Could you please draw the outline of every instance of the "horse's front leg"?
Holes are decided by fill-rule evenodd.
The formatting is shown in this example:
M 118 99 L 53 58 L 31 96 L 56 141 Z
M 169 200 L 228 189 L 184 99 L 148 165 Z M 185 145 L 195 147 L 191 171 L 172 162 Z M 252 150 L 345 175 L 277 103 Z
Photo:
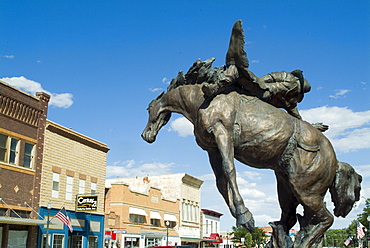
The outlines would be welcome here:
M 223 169 L 221 154 L 217 148 L 210 150 L 208 150 L 209 160 L 215 176 L 216 180 L 216 184 L 217 188 L 223 197 L 228 206 L 233 217 L 237 218 L 236 209 L 234 205 L 232 194 L 230 191 L 229 182 L 228 178 L 225 173 Z
M 232 201 L 235 208 L 235 215 L 236 221 L 237 226 L 244 226 L 248 231 L 253 232 L 254 228 L 254 220 L 252 215 L 249 210 L 245 207 L 244 202 L 239 192 L 236 180 L 236 172 L 234 164 L 234 145 L 230 136 L 226 128 L 222 123 L 218 122 L 211 130 L 211 133 L 213 133 L 220 155 L 222 162 L 222 170 L 225 176 L 225 182 L 227 180 L 228 190 L 231 194 Z

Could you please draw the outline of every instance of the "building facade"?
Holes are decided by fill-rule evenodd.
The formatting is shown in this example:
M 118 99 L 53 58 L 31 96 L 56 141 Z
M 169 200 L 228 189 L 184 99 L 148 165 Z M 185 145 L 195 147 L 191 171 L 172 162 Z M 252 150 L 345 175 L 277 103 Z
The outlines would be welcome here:
M 222 243 L 219 244 L 219 247 L 222 248 L 232 248 L 236 247 L 236 245 L 233 240 L 234 235 L 232 231 L 230 232 L 226 231 L 228 232 L 222 231 L 224 232 L 220 232 L 220 234 L 222 238 Z
M 135 247 L 140 248 L 157 245 L 191 245 L 195 247 L 200 247 L 201 238 L 200 225 L 200 188 L 203 181 L 184 173 L 176 174 L 130 178 L 112 179 L 107 179 L 106 210 L 106 214 L 108 219 L 106 223 L 106 230 L 109 239 L 109 232 L 113 230 L 113 223 L 119 223 L 119 229 L 116 243 L 119 243 L 121 247 L 131 248 Z M 127 192 L 125 197 L 123 192 Z M 120 197 L 116 196 L 121 193 Z
M 218 247 L 220 246 L 218 245 L 223 243 L 222 237 L 220 234 L 220 218 L 223 214 L 220 213 L 212 210 L 206 209 L 201 209 L 202 223 L 202 233 L 203 239 L 205 239 L 204 243 L 202 247 Z
M 50 220 L 50 225 L 41 225 L 38 237 L 38 247 L 47 247 L 46 242 L 50 243 L 50 247 L 61 247 L 102 248 L 104 236 L 104 199 L 106 167 L 106 156 L 109 149 L 106 144 L 100 142 L 85 136 L 79 133 L 47 120 L 45 131 L 45 140 L 43 164 L 43 170 L 41 180 L 40 206 L 39 213 L 41 218 Z M 73 228 L 73 233 L 55 216 L 63 206 L 64 207 L 71 221 Z
M 164 199 L 160 189 L 153 187 L 146 183 L 144 187 L 136 188 L 124 183 L 113 183 L 107 191 L 106 198 L 106 219 L 105 223 L 106 243 L 106 247 L 142 247 L 164 245 L 172 245 L 180 243 L 178 234 L 175 230 L 179 221 L 179 200 L 175 201 Z
M 44 146 L 44 134 L 46 123 L 48 104 L 50 97 L 47 93 L 38 93 L 34 96 L 13 87 L 4 82 L 0 81 L 0 247 L 4 248 L 11 247 L 27 248 L 36 247 L 38 227 L 37 225 L 45 223 L 45 220 L 38 220 L 38 209 L 40 197 L 41 178 Z

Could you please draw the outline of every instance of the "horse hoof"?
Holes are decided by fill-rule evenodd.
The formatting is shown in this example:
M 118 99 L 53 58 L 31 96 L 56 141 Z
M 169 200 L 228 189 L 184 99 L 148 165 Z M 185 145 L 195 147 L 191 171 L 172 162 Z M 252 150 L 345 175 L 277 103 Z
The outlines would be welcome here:
M 237 217 L 237 221 L 236 225 L 238 226 L 242 226 L 248 231 L 251 233 L 254 232 L 255 222 L 253 217 L 251 213 L 249 211 L 245 213 L 240 215 Z

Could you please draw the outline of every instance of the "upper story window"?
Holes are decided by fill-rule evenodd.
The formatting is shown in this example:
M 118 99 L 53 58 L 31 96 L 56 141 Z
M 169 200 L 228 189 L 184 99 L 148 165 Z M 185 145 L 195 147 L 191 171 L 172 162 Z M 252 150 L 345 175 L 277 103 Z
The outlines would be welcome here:
M 85 180 L 81 179 L 79 179 L 79 190 L 78 194 L 85 194 Z
M 18 164 L 18 160 L 19 140 L 9 136 L 2 134 L 0 134 L 0 161 L 12 164 Z
M 66 183 L 66 200 L 72 200 L 73 192 L 73 177 L 69 176 L 67 176 Z
M 130 222 L 137 223 L 145 223 L 146 221 L 146 220 L 145 216 L 141 215 L 131 214 L 129 215 L 130 221 Z
M 95 182 L 91 182 L 91 195 L 95 195 L 96 193 L 96 188 L 97 184 Z
M 52 180 L 53 178 L 52 185 L 52 197 L 54 198 L 58 198 L 59 196 L 59 188 L 60 178 L 60 174 L 55 172 L 53 172 L 53 176 Z
M 28 168 L 32 168 L 33 161 L 33 157 L 34 145 L 30 143 L 25 142 L 24 157 L 24 164 L 23 166 Z
M 21 140 L 7 135 L 3 134 L 0 133 L 0 162 L 3 162 L 15 165 L 19 165 L 23 166 L 27 168 L 33 168 L 34 152 L 34 144 L 26 142 L 21 142 Z M 23 158 L 19 156 L 22 155 L 19 151 L 21 145 L 24 146 L 23 154 Z
M 129 221 L 135 223 L 146 223 L 146 218 L 147 214 L 146 214 L 145 210 L 131 207 L 129 209 Z

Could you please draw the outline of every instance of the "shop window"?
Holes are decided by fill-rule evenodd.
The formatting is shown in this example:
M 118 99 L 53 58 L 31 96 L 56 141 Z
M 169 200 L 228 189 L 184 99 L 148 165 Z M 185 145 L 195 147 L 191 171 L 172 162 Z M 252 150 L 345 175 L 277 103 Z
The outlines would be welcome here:
M 59 188 L 60 178 L 60 174 L 55 172 L 53 172 L 53 176 L 52 180 L 53 178 L 52 185 L 52 197 L 54 198 L 58 198 L 59 196 Z
M 7 210 L 9 209 L 1 208 L 0 209 L 0 216 L 6 216 Z
M 69 176 L 67 176 L 66 185 L 66 200 L 72 200 L 73 192 L 73 177 Z
M 93 182 L 91 182 L 91 195 L 95 195 L 96 193 L 96 188 L 97 184 Z
M 76 248 L 80 248 L 84 247 L 81 245 L 83 245 L 82 236 L 78 235 L 73 235 L 72 238 L 72 245 L 71 247 Z
M 88 248 L 98 248 L 98 237 L 96 236 L 89 236 L 88 239 Z
M 135 237 L 126 237 L 124 240 L 124 247 L 134 248 L 138 248 L 139 246 L 139 238 Z
M 41 248 L 47 248 L 47 240 L 46 242 L 47 239 L 45 234 L 43 234 L 42 239 L 41 243 L 42 241 Z
M 63 248 L 64 236 L 63 234 L 54 234 L 53 237 L 53 243 L 52 247 L 55 248 Z
M 26 248 L 27 247 L 27 243 L 28 231 L 26 230 L 9 230 L 8 233 L 8 247 Z
M 155 238 L 147 238 L 146 241 L 146 246 L 148 247 L 155 246 L 159 246 L 161 241 L 159 240 L 161 239 Z
M 130 222 L 137 223 L 145 223 L 145 216 L 142 215 L 130 214 Z
M 26 142 L 25 144 L 24 157 L 24 162 L 23 166 L 28 168 L 32 168 L 33 162 L 33 155 L 34 145 Z

